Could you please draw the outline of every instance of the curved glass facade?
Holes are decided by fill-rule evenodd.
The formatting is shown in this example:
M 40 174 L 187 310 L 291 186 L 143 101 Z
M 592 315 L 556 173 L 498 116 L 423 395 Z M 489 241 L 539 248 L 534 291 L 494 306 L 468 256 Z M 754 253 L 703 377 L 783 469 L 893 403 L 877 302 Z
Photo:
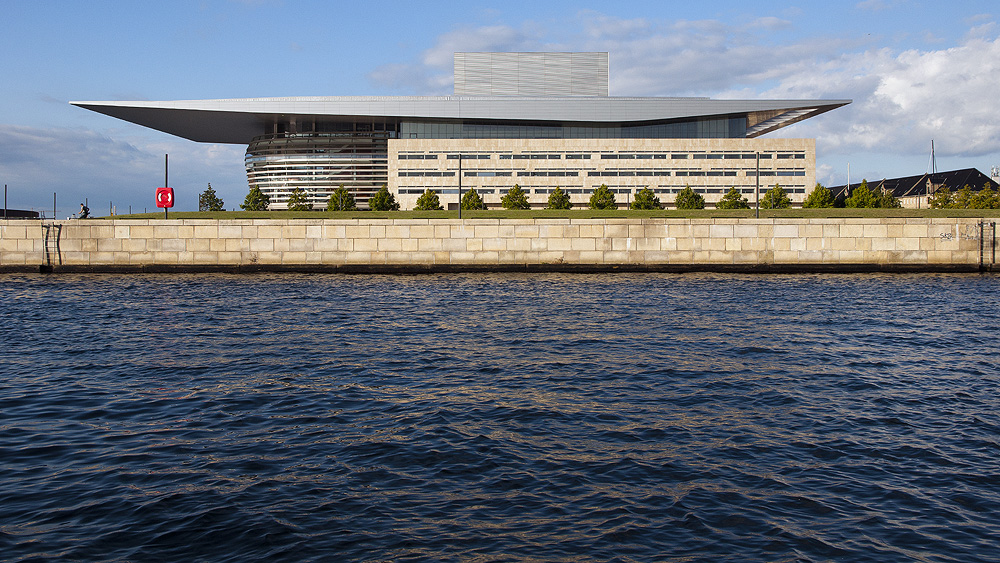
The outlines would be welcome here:
M 387 139 L 394 134 L 381 132 L 355 133 L 280 133 L 255 137 L 248 146 L 245 162 L 249 186 L 258 186 L 271 200 L 271 209 L 286 209 L 288 196 L 294 188 L 303 188 L 316 209 L 325 209 L 330 194 L 338 187 L 342 185 L 352 192 L 360 209 L 367 206 L 368 199 L 384 184 L 388 183 L 387 157 L 388 152 Z

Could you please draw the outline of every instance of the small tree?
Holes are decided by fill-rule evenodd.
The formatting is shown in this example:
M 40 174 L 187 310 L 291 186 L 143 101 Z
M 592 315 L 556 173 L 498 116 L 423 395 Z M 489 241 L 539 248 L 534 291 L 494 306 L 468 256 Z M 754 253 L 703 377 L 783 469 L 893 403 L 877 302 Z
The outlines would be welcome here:
M 954 194 L 951 207 L 960 209 L 964 209 L 972 207 L 975 195 L 971 187 L 968 184 L 964 186 Z
M 982 190 L 981 190 L 973 197 L 971 202 L 973 207 L 977 209 L 996 209 L 1000 208 L 1000 196 L 992 188 L 990 184 L 986 184 Z
M 942 186 L 929 197 L 929 206 L 933 209 L 943 209 L 952 207 L 953 203 L 953 196 L 951 190 L 946 186 Z
M 637 210 L 658 210 L 662 209 L 662 205 L 659 199 L 650 188 L 646 187 L 636 192 L 634 200 L 630 205 L 630 209 Z
M 783 188 L 778 183 L 773 188 L 769 189 L 761 200 L 760 207 L 764 209 L 782 209 L 791 207 L 791 202 Z
M 615 200 L 615 196 L 605 184 L 601 184 L 593 193 L 589 202 L 589 208 L 594 210 L 601 209 L 616 209 L 617 205 Z
M 866 180 L 863 180 L 860 186 L 854 189 L 850 195 L 845 201 L 846 208 L 875 208 L 879 207 L 879 199 L 877 195 L 872 192 L 868 185 Z
M 249 211 L 266 211 L 270 204 L 269 197 L 260 190 L 258 186 L 252 185 L 245 199 L 244 203 L 239 206 L 244 210 Z
M 518 209 L 523 210 L 530 209 L 530 205 L 527 199 L 526 194 L 519 186 L 517 183 L 501 198 L 501 204 L 504 209 Z
M 675 204 L 678 209 L 704 209 L 705 205 L 705 201 L 703 196 L 695 192 L 690 186 L 687 186 L 678 193 L 675 199 Z
M 415 210 L 443 210 L 439 197 L 436 192 L 428 188 L 418 199 L 416 203 Z
M 572 205 L 568 194 L 557 186 L 549 195 L 547 209 L 571 209 Z
M 733 187 L 728 191 L 718 203 L 716 207 L 720 209 L 749 209 L 748 200 L 744 197 L 740 191 Z
M 802 206 L 806 208 L 833 208 L 835 204 L 835 199 L 831 190 L 830 190 L 821 184 L 817 183 L 813 190 L 806 199 Z
M 224 201 L 217 196 L 210 183 L 208 183 L 208 187 L 199 197 L 199 211 L 224 211 Z
M 303 188 L 294 188 L 289 195 L 287 202 L 287 209 L 290 211 L 311 211 L 313 208 L 313 203 L 308 199 L 308 194 Z
M 353 211 L 358 209 L 353 194 L 341 184 L 337 189 L 332 192 L 328 199 L 327 206 L 327 211 Z
M 878 207 L 887 209 L 896 208 L 901 208 L 902 205 L 899 199 L 895 197 L 893 193 L 883 189 L 876 196 Z
M 464 210 L 486 210 L 486 205 L 474 188 L 470 188 L 470 190 L 464 194 L 461 200 L 461 208 Z
M 383 185 L 369 200 L 368 204 L 371 211 L 397 211 L 400 207 L 392 193 L 389 192 L 386 184 Z

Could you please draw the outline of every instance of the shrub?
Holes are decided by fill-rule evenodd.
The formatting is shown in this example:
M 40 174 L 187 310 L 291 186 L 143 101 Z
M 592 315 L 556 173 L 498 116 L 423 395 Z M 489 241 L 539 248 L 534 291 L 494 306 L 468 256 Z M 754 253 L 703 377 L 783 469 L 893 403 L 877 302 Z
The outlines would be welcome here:
M 269 197 L 260 190 L 258 186 L 252 185 L 245 199 L 244 203 L 239 206 L 244 210 L 249 211 L 266 211 L 270 205 Z
M 878 207 L 883 208 L 901 208 L 902 205 L 899 199 L 894 196 L 891 192 L 883 190 L 876 195 L 877 199 Z
M 383 185 L 369 200 L 368 204 L 371 211 L 397 211 L 400 207 L 392 193 L 388 189 L 386 184 Z
M 678 209 L 704 209 L 705 203 L 704 197 L 695 192 L 690 186 L 687 186 L 678 193 L 675 199 L 675 204 Z
M 992 188 L 990 184 L 986 184 L 983 189 L 976 192 L 968 185 L 953 193 L 945 185 L 938 189 L 929 199 L 930 207 L 939 209 L 944 208 L 969 209 L 1000 209 L 1000 196 Z
M 530 208 L 525 192 L 520 188 L 518 184 L 516 184 L 501 198 L 501 204 L 504 209 L 516 209 L 525 210 Z
M 1000 208 L 1000 194 L 996 193 L 989 184 L 988 184 L 974 196 L 971 201 L 973 207 L 977 209 L 996 209 Z
M 224 211 L 224 201 L 217 196 L 210 183 L 208 183 L 208 187 L 199 197 L 199 211 Z
M 486 210 L 486 205 L 474 188 L 470 188 L 470 190 L 464 194 L 461 200 L 461 208 L 464 210 Z
M 287 209 L 290 211 L 310 211 L 313 209 L 313 205 L 308 197 L 308 193 L 303 188 L 294 188 L 289 195 L 287 202 Z
M 568 194 L 557 186 L 549 195 L 547 209 L 571 209 L 572 205 Z
M 659 199 L 650 188 L 647 187 L 636 192 L 634 201 L 630 204 L 630 209 L 641 210 L 658 210 L 663 208 Z
M 805 208 L 833 208 L 835 205 L 835 199 L 831 190 L 830 190 L 821 184 L 817 183 L 813 190 L 806 199 L 802 206 Z
M 764 209 L 783 209 L 791 207 L 791 202 L 783 188 L 778 183 L 773 188 L 769 189 L 761 200 L 760 207 Z
M 935 209 L 951 208 L 953 204 L 953 197 L 950 189 L 946 186 L 942 186 L 930 196 L 929 201 L 930 208 Z
M 335 190 L 330 194 L 327 204 L 327 211 L 350 211 L 357 210 L 356 202 L 353 194 L 342 185 Z
M 740 191 L 733 187 L 726 193 L 716 206 L 718 209 L 749 209 L 749 205 L 747 199 L 743 197 Z
M 869 189 L 866 179 L 861 184 L 851 192 L 850 196 L 845 201 L 846 208 L 875 208 L 879 207 L 879 197 Z
M 427 188 L 423 194 L 418 198 L 414 210 L 444 210 L 441 204 L 437 193 L 429 188 Z
M 617 206 L 614 195 L 606 185 L 602 184 L 593 193 L 589 202 L 589 208 L 594 210 L 603 209 L 616 209 Z

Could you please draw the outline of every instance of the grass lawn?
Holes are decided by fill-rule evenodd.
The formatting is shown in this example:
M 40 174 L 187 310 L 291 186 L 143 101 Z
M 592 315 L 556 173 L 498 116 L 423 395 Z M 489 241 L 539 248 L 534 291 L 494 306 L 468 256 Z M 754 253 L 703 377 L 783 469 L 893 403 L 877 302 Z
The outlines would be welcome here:
M 462 218 L 487 218 L 491 219 L 510 218 L 641 218 L 649 217 L 666 218 L 755 218 L 755 210 L 722 210 L 718 209 L 690 210 L 595 210 L 584 209 L 564 210 L 502 210 L 462 211 Z M 271 211 L 259 212 L 237 211 L 216 212 L 169 212 L 168 219 L 245 219 L 252 218 L 275 219 L 366 219 L 377 218 L 426 219 L 431 218 L 458 219 L 458 211 L 402 211 L 388 212 L 354 211 L 333 212 L 327 211 Z M 838 208 L 810 209 L 796 208 L 777 210 L 760 210 L 760 218 L 871 218 L 894 217 L 986 217 L 993 218 L 1000 217 L 999 209 L 850 209 Z M 163 213 L 148 213 L 99 217 L 105 219 L 163 219 Z

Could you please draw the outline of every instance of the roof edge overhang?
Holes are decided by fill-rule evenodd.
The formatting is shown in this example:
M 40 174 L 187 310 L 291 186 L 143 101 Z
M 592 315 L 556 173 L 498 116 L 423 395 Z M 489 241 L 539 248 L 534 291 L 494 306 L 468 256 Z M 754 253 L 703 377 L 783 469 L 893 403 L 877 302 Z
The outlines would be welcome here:
M 400 97 L 373 96 L 260 98 L 164 101 L 72 101 L 72 105 L 198 142 L 246 144 L 255 136 L 265 133 L 269 124 L 308 119 L 339 121 L 364 120 L 465 120 L 534 123 L 581 123 L 603 126 L 625 123 L 635 124 L 741 115 L 748 116 L 748 137 L 756 137 L 850 103 L 852 100 L 719 100 L 704 98 L 573 96 L 564 97 L 476 96 Z

